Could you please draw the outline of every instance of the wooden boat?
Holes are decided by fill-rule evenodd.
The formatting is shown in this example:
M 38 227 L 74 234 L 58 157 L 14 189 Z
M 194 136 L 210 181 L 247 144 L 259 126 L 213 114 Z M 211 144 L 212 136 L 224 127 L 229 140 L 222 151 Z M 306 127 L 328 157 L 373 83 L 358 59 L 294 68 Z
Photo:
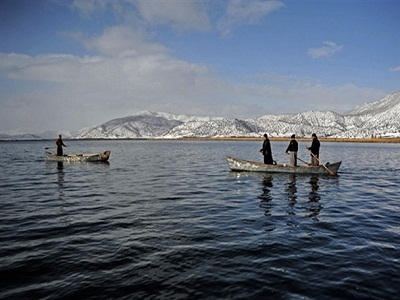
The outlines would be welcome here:
M 303 174 L 336 175 L 341 164 L 341 162 L 329 163 L 322 165 L 316 166 L 304 165 L 300 166 L 296 166 L 276 164 L 266 164 L 259 162 L 250 161 L 227 156 L 226 158 L 229 168 L 233 171 L 257 172 L 274 173 L 280 173 Z
M 107 162 L 109 158 L 111 153 L 110 149 L 106 151 L 101 153 L 93 154 L 71 154 L 60 156 L 54 153 L 46 152 L 47 159 L 52 161 L 67 162 Z

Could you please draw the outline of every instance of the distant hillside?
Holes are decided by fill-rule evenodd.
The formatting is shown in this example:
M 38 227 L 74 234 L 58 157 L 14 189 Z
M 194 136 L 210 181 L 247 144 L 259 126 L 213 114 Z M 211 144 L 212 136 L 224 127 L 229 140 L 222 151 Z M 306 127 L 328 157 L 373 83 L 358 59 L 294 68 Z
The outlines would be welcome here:
M 349 138 L 390 137 L 400 137 L 400 92 L 396 92 L 378 101 L 358 106 L 344 116 L 333 112 L 310 111 L 297 114 L 275 115 L 265 115 L 258 118 L 252 118 L 243 120 L 234 118 L 222 118 L 200 117 L 153 112 L 144 112 L 122 118 L 112 120 L 101 125 L 82 130 L 75 138 L 171 138 L 194 137 L 244 137 L 259 136 L 264 133 L 274 136 L 289 136 L 294 133 L 299 136 L 308 136 L 315 132 L 324 137 Z
M 112 120 L 98 126 L 88 128 L 81 130 L 77 138 L 109 138 L 113 139 L 124 138 L 149 138 L 163 135 L 166 132 L 183 123 L 171 115 L 159 113 L 145 112 L 140 114 L 125 117 Z
M 378 101 L 357 106 L 349 112 L 343 115 L 334 112 L 310 111 L 297 114 L 271 115 L 266 115 L 256 118 L 245 119 L 214 117 L 200 117 L 184 115 L 176 115 L 167 113 L 146 111 L 136 114 L 111 120 L 100 125 L 86 128 L 65 137 L 82 139 L 160 138 L 207 137 L 255 137 L 267 132 L 270 136 L 281 137 L 287 137 L 294 133 L 298 136 L 309 136 L 314 132 L 322 137 L 345 138 L 396 137 L 400 137 L 400 90 Z M 39 135 L 9 136 L 2 135 L 0 139 L 39 139 L 44 137 Z
M 9 141 L 16 140 L 40 140 L 44 139 L 42 136 L 34 134 L 28 133 L 24 134 L 12 135 L 3 134 L 0 134 L 0 140 L 11 140 Z

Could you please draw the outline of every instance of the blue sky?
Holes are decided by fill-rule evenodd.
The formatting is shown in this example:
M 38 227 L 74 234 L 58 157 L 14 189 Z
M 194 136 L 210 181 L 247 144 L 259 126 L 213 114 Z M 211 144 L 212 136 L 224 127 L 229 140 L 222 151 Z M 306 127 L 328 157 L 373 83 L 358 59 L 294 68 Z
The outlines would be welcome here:
M 333 111 L 343 113 L 357 105 L 378 100 L 400 89 L 400 0 L 290 0 L 286 1 L 236 0 L 178 0 L 0 0 L 0 132 L 7 133 L 75 130 L 146 110 L 195 115 L 246 118 L 270 114 L 297 113 L 310 110 Z

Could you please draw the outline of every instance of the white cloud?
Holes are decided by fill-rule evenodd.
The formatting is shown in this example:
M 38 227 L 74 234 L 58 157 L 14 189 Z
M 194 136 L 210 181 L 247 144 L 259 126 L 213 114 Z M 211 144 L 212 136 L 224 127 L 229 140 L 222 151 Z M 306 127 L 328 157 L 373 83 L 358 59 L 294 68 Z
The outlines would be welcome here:
M 118 17 L 127 20 L 138 22 L 138 19 L 147 23 L 147 25 L 154 26 L 164 25 L 169 26 L 179 31 L 192 30 L 197 30 L 204 31 L 212 28 L 206 9 L 206 3 L 201 1 L 191 0 L 127 0 L 74 0 L 69 6 L 71 10 L 75 10 L 79 13 L 81 17 L 88 19 L 93 17 L 99 13 L 103 13 L 109 9 Z
M 209 30 L 211 27 L 207 12 L 203 3 L 199 1 L 189 0 L 182 1 L 180 0 L 156 1 L 142 0 L 137 0 L 136 3 L 140 16 L 151 25 L 167 25 L 179 30 Z
M 318 48 L 311 48 L 308 50 L 308 54 L 313 58 L 325 58 L 330 57 L 337 52 L 342 50 L 343 46 L 337 45 L 336 43 L 329 41 L 325 41 L 327 42 L 323 42 L 323 46 Z
M 262 1 L 254 0 L 250 1 L 240 0 L 231 0 L 228 5 L 225 15 L 221 19 L 218 24 L 218 28 L 224 36 L 225 35 L 230 34 L 231 30 L 237 27 L 244 25 L 250 25 L 255 24 L 259 22 L 267 15 L 280 8 L 285 6 L 282 1 Z
M 66 4 L 68 5 L 70 9 L 75 10 L 84 18 L 90 18 L 95 14 L 99 12 L 104 12 L 110 4 L 112 6 L 113 3 L 118 3 L 112 0 L 73 0 L 70 4 Z M 67 5 L 61 0 L 55 0 L 61 5 Z
M 80 58 L 76 56 L 66 55 L 50 55 L 32 56 L 13 54 L 0 54 L 0 66 L 2 70 L 2 76 L 4 80 L 13 80 L 17 88 L 9 93 L 4 93 L 1 102 L 0 126 L 3 130 L 9 127 L 29 127 L 33 119 L 26 117 L 19 119 L 12 117 L 17 111 L 19 116 L 25 116 L 30 110 L 31 116 L 35 115 L 35 125 L 43 129 L 52 118 L 47 117 L 48 113 L 53 116 L 59 109 L 62 116 L 56 124 L 69 129 L 76 129 L 106 121 L 113 117 L 120 117 L 136 111 L 148 109 L 157 111 L 200 112 L 201 106 L 205 103 L 210 107 L 215 95 L 212 90 L 207 90 L 218 80 L 207 67 L 172 58 L 162 53 L 130 56 L 101 56 Z M 21 87 L 30 85 L 29 93 L 24 93 Z M 45 87 L 51 86 L 50 90 Z M 74 128 L 69 127 L 72 123 Z
M 150 26 L 168 26 L 178 31 L 185 31 L 189 30 L 206 31 L 211 30 L 214 25 L 209 17 L 213 15 L 218 19 L 218 15 L 210 12 L 217 7 L 221 6 L 227 9 L 217 23 L 217 29 L 224 35 L 230 34 L 233 29 L 245 25 L 252 25 L 261 22 L 265 16 L 285 6 L 282 1 L 273 0 L 269 1 L 261 0 L 231 0 L 228 2 L 214 3 L 206 1 L 188 0 L 170 0 L 166 1 L 154 0 L 74 0 L 69 6 L 69 8 L 76 11 L 84 18 L 89 19 L 94 17 L 98 14 L 102 14 L 109 9 L 114 13 L 114 16 L 121 18 L 127 22 L 132 22 L 143 27 Z
M 400 72 L 400 66 L 396 66 L 398 67 L 394 67 L 390 69 L 392 72 Z
M 0 75 L 2 82 L 2 96 L 0 100 L 0 130 L 25 127 L 34 130 L 54 130 L 76 129 L 102 123 L 116 117 L 121 117 L 142 110 L 162 111 L 200 115 L 239 117 L 253 117 L 268 113 L 298 112 L 305 109 L 334 110 L 338 107 L 349 109 L 360 101 L 365 102 L 379 99 L 381 91 L 360 88 L 354 85 L 328 86 L 316 82 L 267 74 L 267 80 L 247 81 L 233 83 L 220 77 L 208 66 L 174 58 L 166 47 L 149 39 L 141 30 L 135 30 L 124 25 L 106 28 L 100 36 L 90 37 L 78 32 L 69 35 L 82 43 L 85 48 L 90 50 L 91 55 L 82 56 L 59 54 L 47 54 L 35 56 L 18 54 L 0 54 Z M 196 5 L 203 2 L 187 1 L 132 1 L 130 5 L 139 5 L 142 18 L 150 25 L 167 24 L 181 29 L 207 29 L 208 19 L 203 16 L 204 11 Z M 237 26 L 259 22 L 267 14 L 283 6 L 281 1 L 231 1 L 227 13 L 220 24 L 220 29 L 227 33 Z M 94 0 L 88 1 L 74 2 L 81 11 L 88 15 L 93 14 L 99 1 L 104 5 L 110 5 L 117 2 Z M 317 57 L 329 56 L 343 48 L 331 42 L 325 42 L 322 50 L 314 52 Z M 165 7 L 165 3 L 173 3 L 171 8 Z
M 162 53 L 166 51 L 165 47 L 159 44 L 146 41 L 144 37 L 139 33 L 131 28 L 124 26 L 116 26 L 105 29 L 102 36 L 90 38 L 79 37 L 86 49 L 91 50 L 104 55 L 117 56 L 137 55 L 157 53 Z
M 304 81 L 297 78 L 272 75 L 268 74 L 252 82 L 231 83 L 219 77 L 207 66 L 176 59 L 165 53 L 160 53 L 129 56 L 94 56 L 80 57 L 69 55 L 50 55 L 32 56 L 13 54 L 0 54 L 0 66 L 4 81 L 12 79 L 16 88 L 8 93 L 5 88 L 1 99 L 0 126 L 2 130 L 25 127 L 33 129 L 33 124 L 39 130 L 72 130 L 105 122 L 113 118 L 120 117 L 142 110 L 162 111 L 200 115 L 237 117 L 241 118 L 258 116 L 268 113 L 299 112 L 305 110 L 335 110 L 338 106 L 344 110 L 351 109 L 361 101 L 366 102 L 379 99 L 383 92 L 377 90 L 360 88 L 351 84 L 340 86 L 330 86 L 311 81 Z

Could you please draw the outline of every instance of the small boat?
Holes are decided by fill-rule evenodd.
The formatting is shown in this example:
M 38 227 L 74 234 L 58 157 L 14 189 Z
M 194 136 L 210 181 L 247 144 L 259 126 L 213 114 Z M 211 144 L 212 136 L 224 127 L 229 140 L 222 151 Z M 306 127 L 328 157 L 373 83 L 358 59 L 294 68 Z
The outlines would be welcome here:
M 58 155 L 54 153 L 46 152 L 47 159 L 51 161 L 68 162 L 107 162 L 110 156 L 111 152 L 112 151 L 108 150 L 106 151 L 101 153 L 93 154 L 71 154 L 59 156 Z
M 259 162 L 250 161 L 227 156 L 226 158 L 229 168 L 233 171 L 255 172 L 276 173 L 306 174 L 316 174 L 323 175 L 327 174 L 332 175 L 336 175 L 342 162 L 328 163 L 317 166 L 304 165 L 300 166 L 296 166 L 277 164 L 266 164 Z

